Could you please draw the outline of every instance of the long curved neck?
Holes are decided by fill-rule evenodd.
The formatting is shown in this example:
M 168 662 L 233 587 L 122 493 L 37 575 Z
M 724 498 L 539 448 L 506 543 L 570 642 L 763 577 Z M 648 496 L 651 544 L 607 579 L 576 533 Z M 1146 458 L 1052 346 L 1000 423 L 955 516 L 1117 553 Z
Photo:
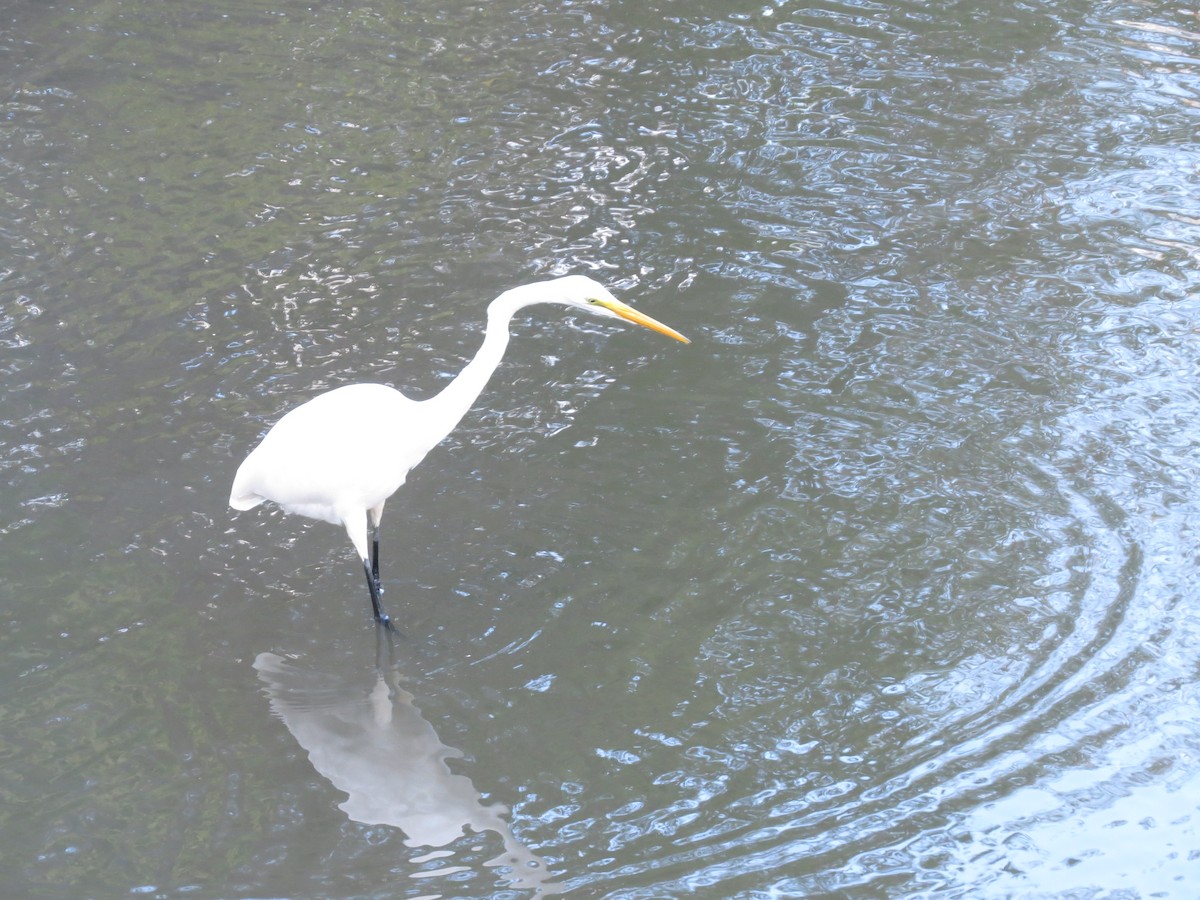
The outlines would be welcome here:
M 427 408 L 437 420 L 439 437 L 449 434 L 478 398 L 501 361 L 509 341 L 509 324 L 514 314 L 523 307 L 538 302 L 539 298 L 526 292 L 510 291 L 499 296 L 489 304 L 487 311 L 487 323 L 484 341 L 474 357 L 451 383 L 434 397 L 426 401 Z

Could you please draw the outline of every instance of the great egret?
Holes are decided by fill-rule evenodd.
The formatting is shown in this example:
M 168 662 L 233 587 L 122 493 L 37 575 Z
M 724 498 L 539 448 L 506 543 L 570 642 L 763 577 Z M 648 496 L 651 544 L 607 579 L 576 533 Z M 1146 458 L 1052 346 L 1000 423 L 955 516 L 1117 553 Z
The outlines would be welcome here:
M 586 276 L 570 276 L 519 286 L 503 293 L 488 305 L 485 337 L 479 351 L 450 384 L 429 400 L 415 401 L 387 385 L 367 383 L 351 384 L 325 392 L 287 412 L 268 432 L 238 468 L 228 503 L 236 510 L 249 510 L 269 499 L 287 511 L 344 526 L 364 565 L 375 621 L 390 628 L 390 619 L 382 609 L 379 569 L 379 525 L 386 500 L 405 482 L 408 472 L 453 430 L 481 393 L 502 358 L 510 337 L 508 327 L 515 312 L 538 303 L 559 304 L 603 317 L 625 319 L 686 343 L 683 335 L 615 298 L 606 288 Z M 368 523 L 371 541 L 368 553 Z

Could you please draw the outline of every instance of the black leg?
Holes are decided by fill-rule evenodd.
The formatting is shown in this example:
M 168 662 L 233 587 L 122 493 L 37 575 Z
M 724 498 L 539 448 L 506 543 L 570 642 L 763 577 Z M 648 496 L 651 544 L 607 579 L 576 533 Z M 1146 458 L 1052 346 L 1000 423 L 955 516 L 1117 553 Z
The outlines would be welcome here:
M 378 592 L 382 594 L 382 587 L 380 579 L 379 558 L 379 529 L 377 524 L 371 523 L 371 536 L 372 540 L 371 551 L 371 573 L 375 583 Z
M 389 630 L 393 627 L 389 616 L 384 613 L 381 605 L 379 585 L 377 579 L 372 571 L 372 564 L 364 559 L 364 567 L 370 593 L 374 617 L 377 622 Z

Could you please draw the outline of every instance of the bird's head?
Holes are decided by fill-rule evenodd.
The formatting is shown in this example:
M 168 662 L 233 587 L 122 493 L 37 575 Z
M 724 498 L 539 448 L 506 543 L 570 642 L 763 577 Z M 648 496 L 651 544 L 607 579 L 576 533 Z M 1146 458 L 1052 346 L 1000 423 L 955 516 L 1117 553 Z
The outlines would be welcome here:
M 635 323 L 685 343 L 690 343 L 689 339 L 662 323 L 619 300 L 607 289 L 593 279 L 580 275 L 562 277 L 543 283 L 554 293 L 547 299 L 605 318 L 616 318 Z

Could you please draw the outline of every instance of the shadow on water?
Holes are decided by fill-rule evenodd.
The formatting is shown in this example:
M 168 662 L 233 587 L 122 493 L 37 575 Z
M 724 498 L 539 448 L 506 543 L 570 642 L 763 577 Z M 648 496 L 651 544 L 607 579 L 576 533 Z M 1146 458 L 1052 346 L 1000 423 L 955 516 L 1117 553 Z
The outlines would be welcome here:
M 380 631 L 374 682 L 370 684 L 303 668 L 272 652 L 259 653 L 253 664 L 266 690 L 271 709 L 305 751 L 316 771 L 349 797 L 338 806 L 352 821 L 369 825 L 388 825 L 404 831 L 407 847 L 431 849 L 410 861 L 418 865 L 454 856 L 446 847 L 463 837 L 465 828 L 475 833 L 494 832 L 503 842 L 504 852 L 484 864 L 507 870 L 509 888 L 532 890 L 535 897 L 561 893 L 561 886 L 548 881 L 547 864 L 518 840 L 503 817 L 508 810 L 500 804 L 485 804 L 470 778 L 452 771 L 446 760 L 463 757 L 462 751 L 446 746 L 415 704 L 413 695 L 399 685 L 403 677 L 395 660 L 393 637 Z M 448 863 L 440 868 L 412 873 L 412 878 L 443 878 L 466 870 Z

